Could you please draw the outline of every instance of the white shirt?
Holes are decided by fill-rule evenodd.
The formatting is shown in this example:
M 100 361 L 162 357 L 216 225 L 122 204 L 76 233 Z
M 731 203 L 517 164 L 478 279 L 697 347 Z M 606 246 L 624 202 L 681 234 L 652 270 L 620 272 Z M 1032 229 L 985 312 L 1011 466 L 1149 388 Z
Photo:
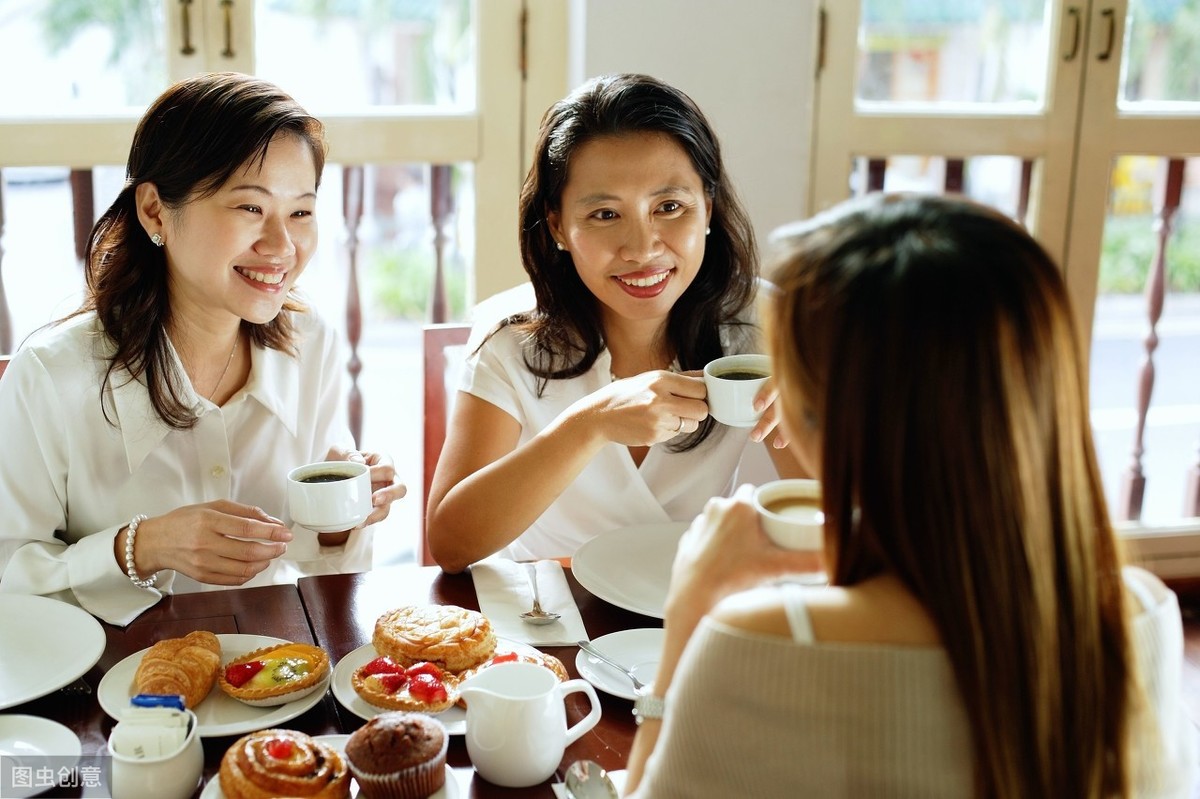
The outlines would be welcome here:
M 354 449 L 347 426 L 341 377 L 343 366 L 336 335 L 312 313 L 296 314 L 296 355 L 252 346 L 252 368 L 246 385 L 221 408 L 196 394 L 184 375 L 183 400 L 199 406 L 200 419 L 192 430 L 172 430 L 156 416 L 143 383 L 130 381 L 127 372 L 115 371 L 102 397 L 112 423 L 105 418 L 99 389 L 112 347 L 92 313 L 39 332 L 14 357 L 0 383 L 0 510 L 0 592 L 48 595 L 74 603 L 109 623 L 126 624 L 159 600 L 159 590 L 135 588 L 113 554 L 115 536 L 136 514 L 161 515 L 183 506 L 223 499 L 256 506 L 291 525 L 286 500 L 286 474 L 293 467 L 324 459 L 331 445 Z M 287 552 L 245 586 L 293 582 L 302 575 L 367 569 L 371 567 L 371 529 L 355 532 L 345 547 L 320 547 L 313 532 L 297 526 Z M 176 593 L 218 589 L 167 570 L 159 575 L 159 587 Z M 172 348 L 178 374 L 185 374 Z
M 750 428 L 731 428 L 718 424 L 701 446 L 684 453 L 671 452 L 662 444 L 652 446 L 639 468 L 625 446 L 613 443 L 604 447 L 576 478 L 526 531 L 500 552 L 501 556 L 520 560 L 572 556 L 583 543 L 604 532 L 639 525 L 692 521 L 711 497 L 730 495 L 737 484 L 739 463 L 749 440 Z M 611 383 L 611 355 L 604 349 L 590 370 L 576 378 L 548 380 L 542 397 L 537 395 L 537 379 L 526 366 L 523 337 L 510 326 L 501 329 L 466 359 L 460 389 L 496 406 L 521 424 L 519 446 L 524 445 L 576 401 Z M 758 331 L 753 325 L 723 329 L 722 341 L 726 354 L 758 351 Z M 478 341 L 495 320 L 480 319 L 472 333 L 471 342 Z

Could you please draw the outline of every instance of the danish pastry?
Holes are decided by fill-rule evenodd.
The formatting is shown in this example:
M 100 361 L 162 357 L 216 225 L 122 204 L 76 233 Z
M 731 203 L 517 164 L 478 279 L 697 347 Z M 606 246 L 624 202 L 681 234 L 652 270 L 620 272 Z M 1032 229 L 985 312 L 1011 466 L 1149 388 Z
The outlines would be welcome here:
M 222 691 L 232 697 L 248 704 L 259 706 L 279 705 L 297 699 L 318 688 L 329 671 L 329 658 L 321 648 L 303 643 L 285 643 L 259 649 L 233 659 L 219 672 L 218 681 Z
M 478 612 L 451 605 L 425 605 L 421 606 L 407 606 L 386 612 L 377 619 L 373 634 L 372 643 L 379 654 L 393 659 L 396 663 L 407 666 L 425 661 L 434 663 L 451 672 L 460 672 L 479 664 L 491 656 L 496 648 L 496 636 L 488 619 Z
M 354 672 L 351 679 L 354 690 L 369 704 L 391 710 L 417 711 L 432 714 L 440 713 L 459 701 L 459 679 L 457 675 L 443 670 L 433 663 L 423 662 L 406 667 L 388 656 L 381 656 L 363 665 Z
M 507 662 L 525 662 L 543 666 L 553 672 L 560 682 L 565 682 L 571 679 L 562 661 L 553 655 L 536 650 L 513 651 L 500 645 L 493 656 L 482 663 L 458 675 L 460 681 L 463 682 L 483 670 L 497 664 Z
M 220 642 L 213 633 L 206 631 L 195 631 L 181 638 L 164 639 L 151 646 L 143 656 L 135 672 L 134 685 L 137 693 L 182 695 L 185 706 L 191 710 L 206 698 L 216 680 L 220 669 L 221 651 Z
M 283 796 L 322 799 L 346 799 L 350 794 L 350 773 L 342 756 L 330 746 L 303 733 L 291 730 L 267 729 L 243 736 L 228 749 L 221 760 L 218 778 L 225 799 L 270 799 Z

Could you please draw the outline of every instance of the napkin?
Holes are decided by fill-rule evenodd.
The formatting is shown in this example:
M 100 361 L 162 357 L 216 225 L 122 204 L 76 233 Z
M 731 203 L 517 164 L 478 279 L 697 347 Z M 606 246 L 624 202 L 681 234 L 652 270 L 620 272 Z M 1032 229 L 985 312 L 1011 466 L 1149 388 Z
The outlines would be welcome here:
M 606 770 L 607 774 L 617 789 L 619 793 L 623 793 L 626 775 L 626 770 Z M 551 786 L 557 799 L 569 799 L 563 782 L 556 782 Z
M 536 561 L 541 604 L 544 610 L 560 613 L 562 618 L 545 626 L 530 625 L 521 620 L 520 614 L 532 608 L 532 593 L 526 564 L 500 558 L 492 558 L 473 564 L 470 568 L 481 611 L 490 621 L 497 636 L 534 646 L 567 646 L 589 637 L 560 563 L 553 560 Z

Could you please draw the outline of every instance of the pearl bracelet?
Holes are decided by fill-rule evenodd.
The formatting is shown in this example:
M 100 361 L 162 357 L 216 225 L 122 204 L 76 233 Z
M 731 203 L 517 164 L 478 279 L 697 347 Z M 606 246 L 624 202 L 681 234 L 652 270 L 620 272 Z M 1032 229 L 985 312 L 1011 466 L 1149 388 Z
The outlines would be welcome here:
M 140 578 L 136 569 L 134 558 L 134 546 L 137 530 L 140 523 L 148 518 L 145 514 L 140 514 L 133 517 L 128 527 L 125 545 L 125 563 L 127 575 L 132 583 L 139 588 L 152 588 L 156 583 L 158 575 L 157 572 L 146 579 Z

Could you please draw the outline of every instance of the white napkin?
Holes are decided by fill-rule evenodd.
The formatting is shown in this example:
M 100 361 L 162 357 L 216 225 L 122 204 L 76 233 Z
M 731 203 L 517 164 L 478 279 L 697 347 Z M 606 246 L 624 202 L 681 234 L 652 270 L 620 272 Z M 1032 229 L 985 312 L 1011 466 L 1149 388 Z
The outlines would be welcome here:
M 541 604 L 544 610 L 560 613 L 562 617 L 553 623 L 542 626 L 531 625 L 521 620 L 520 614 L 532 608 L 532 593 L 526 564 L 500 558 L 492 558 L 473 564 L 470 568 L 481 611 L 490 621 L 497 636 L 534 646 L 567 646 L 589 637 L 560 563 L 553 560 L 543 560 L 536 563 Z
M 626 775 L 626 770 L 611 770 L 605 771 L 617 789 L 619 793 L 623 794 Z M 566 793 L 565 783 L 557 782 L 551 785 L 557 799 L 569 799 Z

